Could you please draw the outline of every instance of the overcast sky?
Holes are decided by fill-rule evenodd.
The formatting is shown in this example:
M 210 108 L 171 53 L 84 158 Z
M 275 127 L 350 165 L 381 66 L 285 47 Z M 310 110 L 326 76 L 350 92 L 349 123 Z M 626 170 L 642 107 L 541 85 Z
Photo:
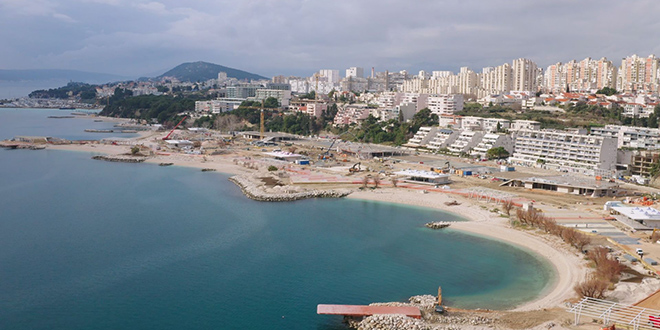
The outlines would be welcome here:
M 72 69 L 132 76 L 157 75 L 181 63 L 202 60 L 267 76 L 283 74 L 308 76 L 320 69 L 338 69 L 342 74 L 350 66 L 363 66 L 367 75 L 372 66 L 378 71 L 456 70 L 465 65 L 476 71 L 485 66 L 496 66 L 520 57 L 532 59 L 544 68 L 551 64 L 576 59 L 606 57 L 620 66 L 621 58 L 635 53 L 641 56 L 660 55 L 660 0 L 545 0 L 282 0 L 165 0 L 153 1 L 131 0 L 0 0 L 0 69 Z

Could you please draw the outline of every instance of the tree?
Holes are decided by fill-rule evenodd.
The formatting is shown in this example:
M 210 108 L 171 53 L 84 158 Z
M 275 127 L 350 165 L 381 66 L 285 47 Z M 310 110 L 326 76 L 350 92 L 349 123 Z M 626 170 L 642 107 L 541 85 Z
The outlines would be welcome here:
M 509 152 L 503 147 L 496 147 L 488 150 L 486 156 L 490 159 L 500 159 L 509 157 Z
M 609 96 L 613 95 L 617 93 L 617 90 L 613 88 L 608 87 L 604 87 L 596 92 L 598 94 L 604 94 L 608 96 Z
M 265 99 L 263 103 L 264 108 L 274 109 L 275 108 L 279 108 L 280 106 L 278 101 L 277 98 L 273 97 L 269 97 Z
M 133 146 L 130 150 L 131 154 L 133 155 L 137 155 L 139 153 L 140 149 L 138 146 Z

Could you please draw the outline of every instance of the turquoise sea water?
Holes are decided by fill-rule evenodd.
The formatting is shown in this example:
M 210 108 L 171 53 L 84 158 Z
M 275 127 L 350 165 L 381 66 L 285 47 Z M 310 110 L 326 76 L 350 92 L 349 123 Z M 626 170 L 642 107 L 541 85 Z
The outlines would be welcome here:
M 499 242 L 451 230 L 435 231 L 422 227 L 429 220 L 461 220 L 449 214 L 433 210 L 364 201 L 332 199 L 307 200 L 289 203 L 262 203 L 249 200 L 221 174 L 177 167 L 161 167 L 151 164 L 122 164 L 91 160 L 89 153 L 58 151 L 0 150 L 0 319 L 0 329 L 345 329 L 339 317 L 315 315 L 317 303 L 364 304 L 376 301 L 402 301 L 415 294 L 436 294 L 438 285 L 443 287 L 443 295 L 449 305 L 471 308 L 506 308 L 535 298 L 554 277 L 550 266 L 529 253 Z M 7 127 L 0 111 L 0 133 Z
M 94 111 L 86 110 L 69 110 L 47 109 L 22 109 L 0 108 L 0 140 L 10 139 L 16 136 L 48 136 L 62 138 L 72 140 L 98 140 L 110 137 L 117 137 L 128 138 L 137 136 L 137 134 L 127 133 L 92 133 L 84 132 L 85 129 L 112 129 L 115 123 L 113 122 L 94 122 L 94 120 L 99 118 L 79 116 L 75 118 L 48 118 L 48 116 L 66 116 L 75 111 L 80 111 L 92 113 Z

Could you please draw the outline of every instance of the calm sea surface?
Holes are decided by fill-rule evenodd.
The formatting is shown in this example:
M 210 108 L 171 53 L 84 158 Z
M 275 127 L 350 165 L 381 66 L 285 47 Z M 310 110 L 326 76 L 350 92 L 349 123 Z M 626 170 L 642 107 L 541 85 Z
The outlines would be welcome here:
M 150 164 L 123 164 L 91 160 L 89 152 L 0 150 L 0 329 L 345 329 L 339 317 L 315 315 L 317 303 L 362 304 L 378 301 L 402 301 L 416 294 L 435 294 L 440 285 L 448 305 L 470 308 L 506 308 L 532 299 L 545 290 L 554 277 L 551 267 L 530 253 L 499 242 L 451 230 L 433 231 L 422 227 L 430 220 L 461 220 L 451 215 L 434 210 L 363 201 L 331 199 L 309 200 L 287 203 L 262 203 L 249 200 L 222 174 L 177 167 L 161 167 Z M 90 138 L 78 129 L 91 127 L 85 120 L 62 120 L 64 128 L 56 130 L 51 125 L 60 125 L 57 119 L 38 119 L 34 111 L 0 110 L 0 139 L 18 135 L 42 135 Z

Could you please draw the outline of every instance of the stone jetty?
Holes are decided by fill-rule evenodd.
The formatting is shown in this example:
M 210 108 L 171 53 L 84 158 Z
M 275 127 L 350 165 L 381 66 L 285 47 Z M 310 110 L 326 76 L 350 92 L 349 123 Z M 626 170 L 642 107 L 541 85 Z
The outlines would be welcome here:
M 100 155 L 98 156 L 93 156 L 92 159 L 99 160 L 114 162 L 136 163 L 138 163 L 144 162 L 147 158 L 145 157 L 139 157 L 124 155 Z
M 238 175 L 229 178 L 229 180 L 239 186 L 245 195 L 251 199 L 259 201 L 275 202 L 292 201 L 313 198 L 339 198 L 344 197 L 350 194 L 350 190 L 309 190 L 299 191 L 296 187 L 283 186 L 268 187 L 264 184 L 249 176 L 243 175 Z
M 445 228 L 450 226 L 450 223 L 448 222 L 429 222 L 424 225 L 428 228 L 435 229 L 440 229 Z
M 468 311 L 455 312 L 449 311 L 441 315 L 434 312 L 435 305 L 437 301 L 437 297 L 430 295 L 412 296 L 407 303 L 402 302 L 374 303 L 370 305 L 391 306 L 413 306 L 418 308 L 422 311 L 423 319 L 416 319 L 400 315 L 374 315 L 363 318 L 345 318 L 346 321 L 350 328 L 361 330 L 447 330 L 472 329 L 493 329 L 497 324 L 497 320 L 492 317 L 486 317 L 482 315 L 477 315 Z

